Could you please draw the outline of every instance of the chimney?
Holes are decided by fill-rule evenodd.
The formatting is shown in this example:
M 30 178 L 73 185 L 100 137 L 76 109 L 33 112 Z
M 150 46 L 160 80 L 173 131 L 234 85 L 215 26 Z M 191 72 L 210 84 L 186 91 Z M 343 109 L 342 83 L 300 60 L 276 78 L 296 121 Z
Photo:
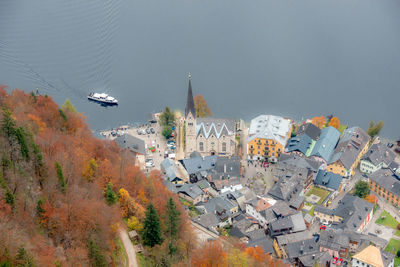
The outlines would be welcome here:
M 192 187 L 190 187 L 190 191 L 192 191 Z

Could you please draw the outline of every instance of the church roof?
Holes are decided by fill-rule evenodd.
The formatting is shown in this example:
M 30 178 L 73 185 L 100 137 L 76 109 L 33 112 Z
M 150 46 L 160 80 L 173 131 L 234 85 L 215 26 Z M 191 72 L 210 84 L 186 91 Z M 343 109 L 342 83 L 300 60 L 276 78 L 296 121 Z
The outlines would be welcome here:
M 213 135 L 219 138 L 223 135 L 233 135 L 235 131 L 235 120 L 233 119 L 229 119 L 207 118 L 197 118 L 196 121 L 196 136 L 203 134 L 205 138 L 209 138 L 209 136 Z
M 188 88 L 187 101 L 185 109 L 185 117 L 187 117 L 189 113 L 192 113 L 193 116 L 196 117 L 196 113 L 194 104 L 192 88 L 191 83 L 191 76 L 189 73 L 189 83 Z

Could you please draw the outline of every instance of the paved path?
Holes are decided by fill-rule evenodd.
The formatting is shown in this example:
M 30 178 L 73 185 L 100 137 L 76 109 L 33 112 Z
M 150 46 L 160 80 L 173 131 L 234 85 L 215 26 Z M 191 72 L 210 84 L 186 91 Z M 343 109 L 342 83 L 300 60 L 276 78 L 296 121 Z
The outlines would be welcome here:
M 127 231 L 121 228 L 118 231 L 119 236 L 124 246 L 126 253 L 128 257 L 128 267 L 138 267 L 136 256 L 136 252 L 132 243 L 130 239 L 129 238 Z

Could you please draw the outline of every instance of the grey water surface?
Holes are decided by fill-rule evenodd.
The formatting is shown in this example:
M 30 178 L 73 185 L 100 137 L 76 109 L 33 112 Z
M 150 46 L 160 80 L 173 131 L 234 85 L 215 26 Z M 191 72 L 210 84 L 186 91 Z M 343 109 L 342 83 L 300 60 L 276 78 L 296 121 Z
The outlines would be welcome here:
M 366 128 L 370 120 L 382 120 L 386 123 L 382 135 L 392 138 L 400 137 L 400 1 L 395 0 L 163 0 L 0 0 L 0 84 L 31 91 L 38 87 L 40 92 L 50 95 L 60 104 L 68 97 L 79 111 L 85 112 L 92 129 L 112 128 L 122 123 L 145 121 L 149 112 L 161 110 L 166 104 L 174 109 L 184 109 L 187 87 L 187 74 L 191 71 L 194 94 L 201 93 L 216 116 L 249 119 L 261 113 L 283 115 L 299 120 L 310 116 L 335 114 L 345 123 Z M 91 91 L 105 91 L 119 99 L 120 106 L 107 108 L 87 101 L 86 96 Z

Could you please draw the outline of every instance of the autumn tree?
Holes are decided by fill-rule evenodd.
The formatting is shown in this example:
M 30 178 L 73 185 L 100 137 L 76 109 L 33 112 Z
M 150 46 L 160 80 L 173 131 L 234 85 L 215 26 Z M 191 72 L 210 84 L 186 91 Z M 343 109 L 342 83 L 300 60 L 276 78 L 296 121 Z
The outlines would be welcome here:
M 172 133 L 172 127 L 168 125 L 166 126 L 164 126 L 162 130 L 162 135 L 167 139 L 171 137 Z
M 319 116 L 321 117 L 316 117 L 312 118 L 311 122 L 316 126 L 321 129 L 325 126 L 326 120 L 325 122 L 325 117 L 323 116 Z
M 62 109 L 66 111 L 68 111 L 72 113 L 76 113 L 77 112 L 75 107 L 68 98 L 67 100 L 66 98 L 66 100 L 62 106 Z
M 147 246 L 154 247 L 155 245 L 159 245 L 162 243 L 161 230 L 161 226 L 159 217 L 157 212 L 155 208 L 151 202 L 147 207 L 143 228 L 142 235 L 143 244 Z
M 207 117 L 212 117 L 212 114 L 209 107 L 208 106 L 206 101 L 202 95 L 198 94 L 199 95 L 195 95 L 193 100 L 194 100 L 195 109 L 196 113 L 196 116 L 200 118 Z
M 93 181 L 93 178 L 98 167 L 98 165 L 95 159 L 93 158 L 91 158 L 85 165 L 83 173 L 83 177 L 89 181 Z
M 367 133 L 370 135 L 371 139 L 372 139 L 379 134 L 382 129 L 384 125 L 383 121 L 381 119 L 379 122 L 375 123 L 375 122 L 371 120 L 369 124 L 369 128 L 367 129 Z
M 336 117 L 332 117 L 329 122 L 328 126 L 331 126 L 337 129 L 339 128 L 340 124 L 340 122 L 338 118 Z

